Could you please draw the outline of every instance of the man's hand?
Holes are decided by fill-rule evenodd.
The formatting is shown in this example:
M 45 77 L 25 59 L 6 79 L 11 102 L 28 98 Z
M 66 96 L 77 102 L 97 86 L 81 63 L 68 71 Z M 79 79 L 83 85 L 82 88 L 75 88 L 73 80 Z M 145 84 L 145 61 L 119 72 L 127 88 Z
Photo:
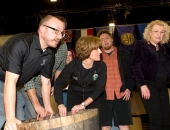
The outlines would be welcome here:
M 20 122 L 17 118 L 13 117 L 14 118 L 11 118 L 7 120 L 6 121 L 4 128 L 4 130 L 17 130 L 17 126 L 15 125 L 20 124 L 21 124 L 21 120 Z
M 55 114 L 52 108 L 51 107 L 49 108 L 44 108 L 40 105 L 41 106 L 37 106 L 35 109 L 37 113 L 37 120 L 43 120 L 45 116 L 49 115 L 50 116 L 50 120 L 54 114 Z
M 65 106 L 63 105 L 65 104 L 60 104 L 59 106 L 58 104 L 59 115 L 62 117 L 67 115 L 67 111 Z
M 55 114 L 52 108 L 53 107 L 48 107 L 50 108 L 45 108 L 46 112 L 46 115 L 50 115 L 50 120 L 54 114 Z
M 130 99 L 130 95 L 131 93 L 129 89 L 126 89 L 123 93 L 123 100 L 127 100 L 126 101 Z
M 150 91 L 147 86 L 148 85 L 145 85 L 141 86 L 141 94 L 144 99 L 149 99 L 151 95 L 150 96 Z
M 27 90 L 27 94 L 35 110 L 37 114 L 37 120 L 41 120 L 40 119 L 45 117 L 46 116 L 46 112 L 45 108 L 43 108 L 40 104 L 40 103 L 36 94 L 36 92 L 35 88 L 34 88 Z
M 37 114 L 37 120 L 42 120 L 42 118 L 43 118 L 47 115 L 46 112 L 45 108 L 44 108 L 39 104 L 38 104 L 34 106 L 34 108 Z

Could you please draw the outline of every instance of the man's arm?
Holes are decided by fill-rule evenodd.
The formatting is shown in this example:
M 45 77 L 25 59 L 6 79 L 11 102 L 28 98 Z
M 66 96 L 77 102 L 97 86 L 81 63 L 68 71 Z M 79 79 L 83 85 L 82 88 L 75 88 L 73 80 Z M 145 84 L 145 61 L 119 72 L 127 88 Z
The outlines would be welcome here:
M 54 113 L 54 112 L 51 106 L 50 97 L 51 86 L 51 82 L 50 79 L 46 78 L 45 77 L 41 75 L 42 89 L 42 95 L 43 101 L 47 114 L 51 116 L 52 118 L 52 116 Z
M 54 81 L 57 79 L 60 74 L 62 70 L 57 70 L 55 73 L 54 77 Z
M 5 128 L 3 128 L 8 130 L 9 126 L 10 127 L 14 130 L 16 130 L 17 129 L 15 124 L 19 124 L 21 123 L 15 116 L 15 110 L 16 94 L 16 86 L 19 76 L 18 74 L 15 74 L 8 71 L 6 71 L 5 81 L 4 86 L 4 103 L 5 109 L 6 119 Z
M 54 75 L 54 84 L 56 79 L 57 79 L 61 72 L 61 70 L 57 70 Z M 54 95 L 54 86 L 52 86 L 51 91 L 51 96 Z
M 36 90 L 37 89 L 34 88 L 27 90 L 27 94 L 35 110 L 37 114 L 37 119 L 38 121 L 40 117 L 45 117 L 46 115 L 46 111 L 45 110 L 41 105 L 37 97 Z
M 58 49 L 56 54 L 55 57 L 55 62 L 57 62 L 56 64 L 60 65 L 56 68 L 54 76 L 54 83 L 56 79 L 57 79 L 61 72 L 64 68 L 66 64 L 67 50 L 67 45 L 64 43 L 62 43 L 62 44 L 59 49 Z M 59 64 L 58 60 L 59 61 L 61 62 Z
M 37 113 L 37 120 L 41 119 L 40 118 L 40 117 L 44 117 L 46 115 L 44 107 L 42 107 L 37 96 L 37 91 L 40 91 L 38 87 L 39 87 L 39 82 L 35 82 L 38 81 L 40 81 L 41 84 L 40 77 L 41 76 L 36 76 L 38 77 L 34 77 L 24 85 L 24 89 L 28 96 L 30 101 L 32 104 L 36 113 Z

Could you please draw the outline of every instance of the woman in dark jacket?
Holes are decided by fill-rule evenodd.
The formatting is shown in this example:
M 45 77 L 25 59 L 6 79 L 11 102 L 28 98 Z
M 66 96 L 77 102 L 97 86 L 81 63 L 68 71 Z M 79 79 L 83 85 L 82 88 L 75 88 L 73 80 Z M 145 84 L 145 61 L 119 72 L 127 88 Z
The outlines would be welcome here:
M 75 47 L 76 54 L 76 58 L 73 60 L 67 65 L 65 67 L 57 79 L 55 83 L 54 92 L 55 101 L 57 102 L 60 116 L 66 116 L 68 110 L 69 111 L 71 111 L 73 115 L 74 114 L 80 110 L 87 108 L 87 109 L 92 108 L 99 108 L 100 104 L 100 97 L 105 94 L 103 94 L 106 81 L 106 66 L 104 62 L 100 61 L 100 57 L 101 51 L 99 48 L 101 46 L 101 42 L 99 38 L 92 36 L 82 36 L 76 43 L 76 49 Z M 62 91 L 62 87 L 69 79 L 70 81 L 68 91 L 68 93 L 67 110 L 66 109 L 66 108 L 63 103 Z
M 133 52 L 132 61 L 132 68 L 139 92 L 143 102 L 145 108 L 148 114 L 149 118 L 149 124 L 150 130 L 170 130 L 170 109 L 168 91 L 166 84 L 168 76 L 170 73 L 170 56 L 166 53 L 166 49 L 164 45 L 163 44 L 168 42 L 169 39 L 170 29 L 167 23 L 164 22 L 159 20 L 155 20 L 148 24 L 144 32 L 144 40 L 137 41 Z

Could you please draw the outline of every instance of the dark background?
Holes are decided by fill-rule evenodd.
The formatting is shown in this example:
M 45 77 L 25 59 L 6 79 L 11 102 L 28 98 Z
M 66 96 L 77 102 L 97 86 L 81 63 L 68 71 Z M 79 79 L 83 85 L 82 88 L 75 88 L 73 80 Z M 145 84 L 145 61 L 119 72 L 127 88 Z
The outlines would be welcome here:
M 170 21 L 170 0 L 59 0 L 53 3 L 48 0 L 0 0 L 0 35 L 14 34 L 22 32 L 35 32 L 37 29 L 39 21 L 43 16 L 47 14 L 60 15 L 64 16 L 67 19 L 68 23 L 67 29 L 75 29 L 84 28 L 97 27 L 108 26 L 109 22 L 115 22 L 117 25 L 126 24 L 147 23 L 153 20 L 158 19 L 165 21 Z

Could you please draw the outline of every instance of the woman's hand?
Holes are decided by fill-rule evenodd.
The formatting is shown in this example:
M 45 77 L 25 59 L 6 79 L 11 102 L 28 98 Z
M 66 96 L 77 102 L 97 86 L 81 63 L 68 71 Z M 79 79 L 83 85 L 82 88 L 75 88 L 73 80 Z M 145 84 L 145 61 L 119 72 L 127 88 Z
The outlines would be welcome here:
M 79 105 L 75 105 L 71 110 L 72 114 L 76 114 L 79 110 L 85 109 L 84 106 L 83 107 L 80 103 Z
M 65 106 L 63 105 L 65 104 L 60 104 L 58 107 L 59 111 L 59 115 L 62 117 L 67 115 L 67 111 Z
M 147 86 L 148 85 L 144 85 L 142 86 L 141 87 L 141 94 L 144 99 L 149 99 L 150 97 L 150 91 Z

